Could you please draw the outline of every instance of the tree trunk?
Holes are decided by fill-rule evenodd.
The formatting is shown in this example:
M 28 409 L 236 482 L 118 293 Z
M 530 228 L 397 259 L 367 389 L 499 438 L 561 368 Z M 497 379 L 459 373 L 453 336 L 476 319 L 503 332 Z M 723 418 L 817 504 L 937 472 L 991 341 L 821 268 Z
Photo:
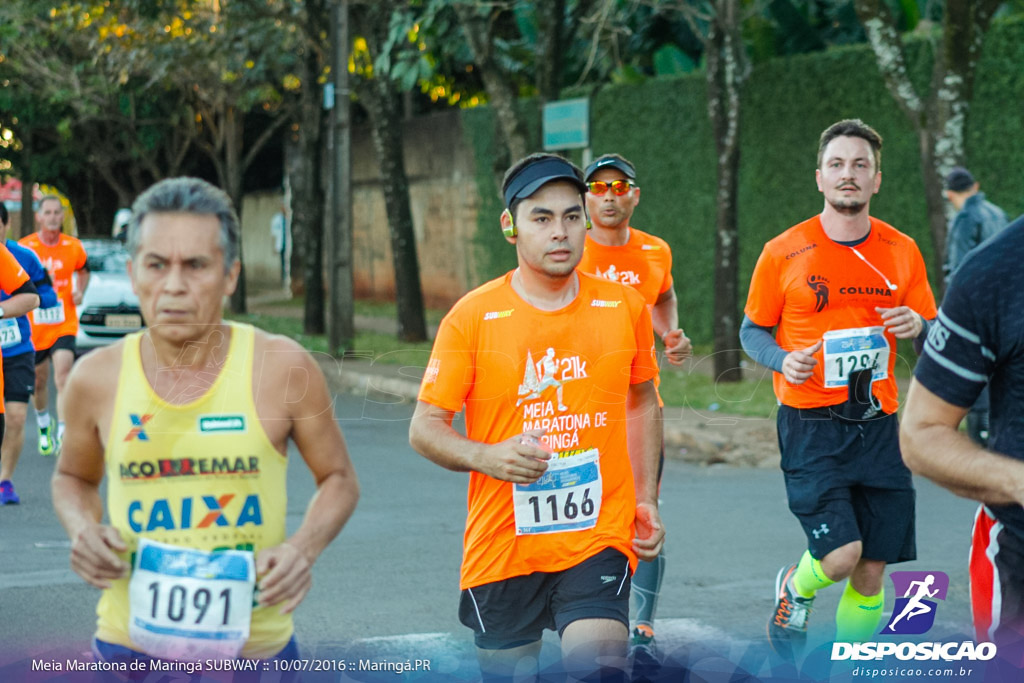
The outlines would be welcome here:
M 918 132 L 922 175 L 925 194 L 929 231 L 933 247 L 932 261 L 930 267 L 933 273 L 943 273 L 945 258 L 945 248 L 948 225 L 947 205 L 944 200 L 944 176 L 954 164 L 942 159 L 942 155 L 936 151 L 941 145 L 940 139 L 933 134 L 929 127 Z M 938 286 L 944 288 L 943 278 L 939 278 Z M 942 289 L 938 293 L 941 300 Z
M 33 198 L 33 191 L 35 180 L 33 169 L 33 159 L 34 149 L 33 134 L 31 128 L 27 126 L 21 132 L 21 138 L 23 146 L 22 155 L 23 161 L 20 174 L 22 183 L 22 190 L 20 216 L 20 237 L 24 237 L 35 231 L 35 214 Z
M 462 25 L 464 34 L 473 54 L 490 103 L 501 128 L 506 147 L 513 162 L 526 156 L 530 149 L 527 127 L 519 112 L 514 80 L 504 73 L 494 56 L 492 49 L 494 38 L 492 29 L 494 17 L 500 9 L 492 10 L 493 14 L 482 15 L 476 7 L 462 3 L 456 3 L 454 7 Z
M 224 151 L 225 189 L 231 198 L 239 220 L 238 256 L 240 263 L 240 270 L 236 288 L 230 299 L 230 310 L 237 314 L 247 314 L 247 292 L 243 234 L 241 230 L 244 198 L 243 189 L 244 165 L 242 161 L 243 137 L 246 117 L 244 113 L 229 105 L 224 113 L 224 122 L 226 143 Z
M 399 95 L 386 80 L 375 79 L 363 89 L 374 91 L 372 96 L 362 98 L 369 110 L 374 144 L 380 162 L 385 202 L 390 232 L 396 290 L 398 338 L 403 341 L 425 341 L 427 335 L 415 236 L 409 198 L 409 187 L 404 165 L 403 139 L 401 124 L 401 103 Z
M 741 108 L 741 87 L 747 73 L 740 33 L 740 15 L 736 0 L 723 0 L 717 3 L 706 43 L 706 70 L 709 115 L 715 139 L 717 156 L 716 228 L 714 322 L 714 370 L 717 381 L 736 382 L 742 379 L 741 359 L 738 338 L 739 328 L 738 269 L 739 247 L 737 211 L 740 155 L 739 137 Z
M 317 83 L 317 75 L 320 70 L 319 60 L 311 49 L 302 61 L 302 90 L 300 94 L 300 121 L 297 133 L 297 155 L 290 178 L 292 190 L 293 249 L 298 249 L 302 267 L 296 269 L 305 293 L 303 325 L 305 334 L 324 334 L 326 329 L 325 318 L 325 298 L 323 264 L 324 253 L 325 197 L 323 178 L 324 121 L 321 107 L 322 89 Z
M 536 7 L 538 18 L 538 38 L 536 51 L 537 87 L 540 99 L 544 102 L 557 101 L 560 95 L 563 66 L 563 27 L 565 19 L 566 0 L 540 0 Z
M 291 189 L 288 209 L 291 216 L 289 238 L 291 249 L 289 262 L 290 282 L 290 293 L 293 298 L 303 296 L 305 291 L 303 262 L 304 264 L 305 236 L 309 226 L 299 222 L 295 188 L 305 182 L 304 176 L 308 174 L 298 134 L 293 132 L 286 140 L 284 152 L 285 174 L 288 184 Z M 309 220 L 303 215 L 303 221 Z
M 402 94 L 398 92 L 387 73 L 358 78 L 355 85 L 360 101 L 368 111 L 374 145 L 379 160 L 383 191 L 390 233 L 397 307 L 398 339 L 410 342 L 427 340 L 427 334 L 415 235 L 409 196 L 409 185 L 404 163 L 402 116 Z M 376 60 L 388 34 L 389 11 L 386 5 L 366 9 L 355 16 L 357 30 L 366 37 L 371 56 Z
M 893 16 L 885 0 L 855 0 L 855 9 L 865 29 L 886 87 L 918 134 L 922 175 L 928 210 L 928 218 L 933 247 L 932 272 L 941 274 L 944 261 L 947 226 L 946 206 L 943 195 L 943 179 L 953 166 L 964 163 L 966 122 L 973 93 L 974 78 L 984 39 L 1000 0 L 948 0 L 945 5 L 941 40 L 934 44 L 934 59 L 929 94 L 920 97 L 908 76 L 902 41 L 894 26 Z

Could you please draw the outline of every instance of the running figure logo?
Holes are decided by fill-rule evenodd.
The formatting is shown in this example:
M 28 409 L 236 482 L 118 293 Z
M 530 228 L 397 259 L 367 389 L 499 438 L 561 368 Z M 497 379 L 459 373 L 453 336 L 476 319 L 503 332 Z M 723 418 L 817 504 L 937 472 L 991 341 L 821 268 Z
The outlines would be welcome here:
M 945 600 L 949 582 L 948 575 L 938 571 L 918 572 L 912 571 L 892 572 L 891 576 L 898 596 L 889 622 L 883 630 L 884 634 L 901 634 L 908 635 L 925 633 L 933 626 L 937 604 L 934 600 Z
M 829 293 L 828 280 L 822 276 L 812 275 L 807 278 L 806 283 L 814 293 L 816 298 L 815 303 L 815 312 L 821 312 L 828 306 L 829 300 Z
M 596 275 L 604 279 L 629 285 L 637 285 L 641 284 L 641 279 L 638 274 L 631 270 L 619 271 L 614 264 L 610 264 L 606 271 L 602 271 L 599 267 L 595 269 Z
M 517 402 L 517 407 L 525 401 L 540 398 L 542 392 L 547 388 L 552 386 L 557 388 L 558 409 L 563 412 L 568 409 L 563 403 L 563 390 L 562 383 L 555 378 L 558 364 L 555 358 L 555 352 L 553 348 L 549 347 L 541 361 L 535 364 L 530 351 L 527 352 L 526 369 L 523 382 L 519 388 L 519 398 Z M 538 379 L 537 372 L 539 368 L 541 377 Z
M 600 277 L 612 281 L 617 282 L 619 281 L 619 277 L 616 266 L 614 264 L 610 264 L 607 270 L 603 272 L 598 267 L 596 270 L 596 274 Z
M 559 413 L 569 410 L 563 400 L 563 384 L 570 381 L 589 377 L 586 369 L 587 361 L 576 355 L 558 358 L 553 347 L 548 347 L 540 361 L 534 362 L 532 352 L 528 350 L 523 381 L 519 386 L 517 407 L 528 401 L 539 399 L 545 390 L 551 387 L 556 388 L 557 406 Z

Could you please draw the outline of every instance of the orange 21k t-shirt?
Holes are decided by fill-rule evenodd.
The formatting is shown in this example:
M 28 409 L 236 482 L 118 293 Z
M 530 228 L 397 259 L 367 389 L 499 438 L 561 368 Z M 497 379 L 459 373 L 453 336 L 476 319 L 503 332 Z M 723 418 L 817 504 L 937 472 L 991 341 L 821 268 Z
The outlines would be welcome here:
M 631 288 L 577 272 L 581 283 L 578 295 L 569 305 L 557 311 L 540 311 L 523 300 L 510 285 L 511 273 L 477 288 L 459 300 L 441 323 L 418 399 L 454 413 L 465 409 L 467 437 L 491 445 L 535 428 L 547 429 L 544 440 L 555 452 L 546 474 L 531 487 L 520 487 L 473 471 L 470 476 L 461 583 L 463 589 L 538 571 L 561 572 L 608 547 L 621 551 L 635 568 L 636 557 L 631 547 L 636 503 L 633 477 L 626 442 L 626 399 L 630 385 L 654 379 L 656 372 L 650 316 L 641 296 Z M 562 471 L 561 463 L 580 462 Z
M 627 244 L 615 246 L 604 245 L 593 239 L 588 232 L 581 262 L 576 268 L 580 271 L 630 286 L 642 294 L 650 311 L 660 296 L 672 288 L 673 282 L 671 273 L 672 261 L 671 249 L 663 239 L 639 230 L 630 226 Z M 655 380 L 656 386 L 660 386 L 660 374 Z M 659 392 L 659 405 L 663 404 Z
M 670 289 L 673 283 L 671 272 L 672 262 L 671 248 L 664 240 L 629 226 L 629 238 L 626 244 L 618 246 L 603 245 L 587 234 L 583 255 L 578 270 L 633 287 L 643 295 L 647 305 L 653 307 L 659 296 Z

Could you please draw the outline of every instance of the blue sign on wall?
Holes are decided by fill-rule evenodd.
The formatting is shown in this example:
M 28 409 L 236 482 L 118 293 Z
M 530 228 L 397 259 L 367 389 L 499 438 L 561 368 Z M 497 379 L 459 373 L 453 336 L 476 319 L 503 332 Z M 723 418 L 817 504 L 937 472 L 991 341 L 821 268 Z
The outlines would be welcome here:
M 543 114 L 543 146 L 545 151 L 550 151 L 585 148 L 589 146 L 589 98 L 577 98 L 548 103 L 544 105 Z

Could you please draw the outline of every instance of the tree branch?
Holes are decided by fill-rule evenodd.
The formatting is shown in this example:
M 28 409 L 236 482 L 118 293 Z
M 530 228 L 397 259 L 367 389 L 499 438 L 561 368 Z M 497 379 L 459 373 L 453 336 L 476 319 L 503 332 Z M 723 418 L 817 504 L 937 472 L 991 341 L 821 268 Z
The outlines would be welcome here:
M 897 104 L 918 131 L 924 126 L 925 105 L 909 78 L 902 40 L 895 28 L 892 15 L 885 0 L 855 0 L 854 5 L 858 16 L 866 32 L 884 82 Z

